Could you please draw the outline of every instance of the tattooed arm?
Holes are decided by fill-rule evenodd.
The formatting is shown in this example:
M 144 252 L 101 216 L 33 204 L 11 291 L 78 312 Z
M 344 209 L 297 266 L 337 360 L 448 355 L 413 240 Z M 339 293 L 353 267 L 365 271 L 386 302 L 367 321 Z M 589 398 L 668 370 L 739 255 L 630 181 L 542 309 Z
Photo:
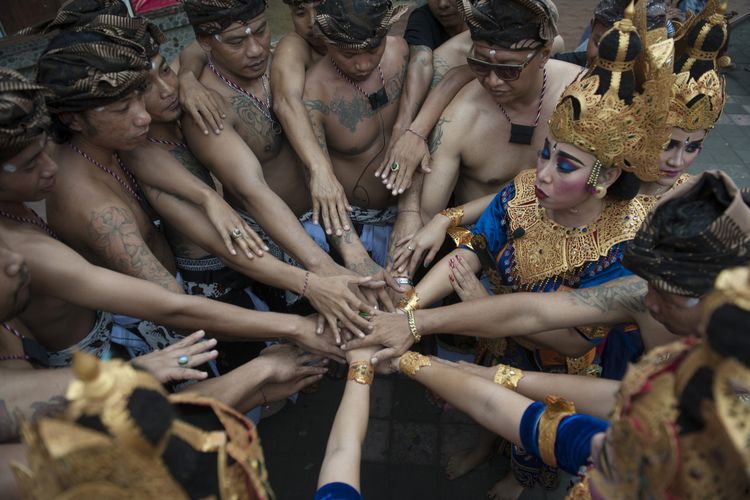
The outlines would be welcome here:
M 131 210 L 122 204 L 107 205 L 103 204 L 90 211 L 86 227 L 86 245 L 105 265 L 113 270 L 135 277 L 155 283 L 174 293 L 184 293 L 183 289 L 177 282 L 174 277 L 162 264 L 150 250 L 139 229 Z
M 463 119 L 458 119 L 451 111 L 452 106 L 443 113 L 435 126 L 430 136 L 429 151 L 432 157 L 430 163 L 431 173 L 425 177 L 423 184 L 420 204 L 422 220 L 429 220 L 441 210 L 447 207 L 451 195 L 457 182 L 460 170 L 461 152 L 466 137 L 470 137 L 470 123 Z
M 0 387 L 0 442 L 14 441 L 18 439 L 19 423 L 16 418 L 17 413 L 28 420 L 34 420 L 38 418 L 55 414 L 63 410 L 65 405 L 64 394 L 68 385 L 74 378 L 72 369 L 62 369 L 56 370 L 42 369 L 36 370 L 29 364 L 28 369 L 8 368 L 0 366 L 0 377 L 4 381 Z

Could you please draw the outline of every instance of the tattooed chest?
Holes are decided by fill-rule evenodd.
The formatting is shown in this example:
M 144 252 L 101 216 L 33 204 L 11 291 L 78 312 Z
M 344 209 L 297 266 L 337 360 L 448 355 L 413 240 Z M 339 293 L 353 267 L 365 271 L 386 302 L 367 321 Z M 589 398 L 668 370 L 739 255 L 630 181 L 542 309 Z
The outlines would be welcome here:
M 281 126 L 278 121 L 271 121 L 258 110 L 254 103 L 244 96 L 235 96 L 230 98 L 230 102 L 240 120 L 238 132 L 255 153 L 260 161 L 271 158 L 277 155 L 283 143 Z

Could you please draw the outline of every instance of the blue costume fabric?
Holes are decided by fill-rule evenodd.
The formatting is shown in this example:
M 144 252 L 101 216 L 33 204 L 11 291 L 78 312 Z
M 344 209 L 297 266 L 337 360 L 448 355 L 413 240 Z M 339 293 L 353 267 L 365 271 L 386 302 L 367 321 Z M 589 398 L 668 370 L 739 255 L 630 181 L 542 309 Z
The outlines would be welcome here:
M 571 474 L 576 474 L 581 466 L 585 466 L 591 453 L 591 440 L 594 435 L 600 432 L 605 432 L 609 425 L 608 421 L 595 417 L 583 414 L 575 414 L 562 418 L 558 426 L 555 442 L 555 457 L 559 468 Z M 541 461 L 538 443 L 538 428 L 539 420 L 546 407 L 542 402 L 533 402 L 526 410 L 521 420 L 519 431 L 522 443 L 526 452 L 534 455 Z
M 322 486 L 315 492 L 314 500 L 361 500 L 362 498 L 361 494 L 349 484 L 338 482 L 333 482 Z

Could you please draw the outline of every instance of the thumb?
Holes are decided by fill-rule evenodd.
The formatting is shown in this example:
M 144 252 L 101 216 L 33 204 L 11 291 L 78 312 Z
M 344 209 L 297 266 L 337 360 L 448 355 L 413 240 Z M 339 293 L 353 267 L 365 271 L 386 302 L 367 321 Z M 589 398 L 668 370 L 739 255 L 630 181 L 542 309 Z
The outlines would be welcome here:
M 381 350 L 373 354 L 371 361 L 374 365 L 382 361 L 384 361 L 397 356 L 398 354 L 395 348 L 390 347 Z

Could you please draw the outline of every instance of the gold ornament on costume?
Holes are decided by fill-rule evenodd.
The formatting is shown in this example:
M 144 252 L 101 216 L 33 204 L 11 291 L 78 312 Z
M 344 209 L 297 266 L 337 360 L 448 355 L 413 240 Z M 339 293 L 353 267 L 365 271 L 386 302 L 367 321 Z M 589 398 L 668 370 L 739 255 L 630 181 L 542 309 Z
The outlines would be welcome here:
M 399 371 L 404 374 L 413 378 L 420 369 L 426 366 L 431 366 L 431 362 L 429 357 L 412 351 L 408 351 L 402 355 L 399 362 Z
M 524 372 L 520 369 L 509 365 L 499 364 L 494 377 L 494 383 L 502 386 L 516 393 L 518 384 L 524 376 Z
M 545 399 L 545 403 L 546 407 L 539 420 L 538 441 L 538 446 L 541 458 L 548 466 L 557 467 L 557 459 L 554 451 L 558 427 L 562 419 L 575 413 L 575 406 L 572 402 L 553 395 L 548 395 Z
M 653 181 L 659 179 L 659 156 L 671 133 L 665 120 L 667 113 L 672 81 L 672 41 L 653 37 L 640 36 L 632 20 L 635 12 L 632 2 L 625 11 L 625 18 L 619 21 L 602 36 L 599 46 L 599 56 L 592 67 L 582 78 L 565 89 L 550 119 L 550 133 L 557 141 L 570 144 L 594 155 L 604 168 L 616 167 L 632 173 L 643 181 Z M 636 64 L 649 70 L 640 72 L 650 79 L 638 82 L 635 71 Z M 643 40 L 655 42 L 642 50 Z M 641 84 L 641 92 L 636 92 L 638 83 Z
M 367 361 L 355 361 L 350 364 L 347 377 L 347 380 L 351 380 L 364 385 L 371 385 L 374 378 L 374 368 L 371 362 Z
M 419 309 L 419 302 L 420 300 L 415 287 L 411 289 L 412 290 L 407 291 L 400 301 L 397 307 L 405 312 L 410 311 L 414 311 Z
M 153 377 L 121 361 L 100 362 L 91 355 L 79 353 L 74 356 L 73 367 L 78 380 L 72 382 L 67 393 L 69 405 L 63 418 L 45 418 L 33 424 L 22 423 L 22 439 L 26 446 L 29 466 L 12 465 L 22 497 L 28 499 L 108 498 L 114 499 L 147 498 L 187 499 L 195 496 L 196 491 L 187 491 L 186 477 L 208 477 L 206 496 L 221 499 L 270 499 L 274 497 L 269 484 L 260 442 L 253 424 L 234 410 L 216 401 L 192 394 L 167 394 Z M 191 422 L 191 415 L 214 420 L 219 430 L 206 430 Z M 193 460 L 199 453 L 202 458 L 200 462 Z
M 669 120 L 671 125 L 692 132 L 713 128 L 721 114 L 726 99 L 724 78 L 718 74 L 717 69 L 730 63 L 729 57 L 719 58 L 718 54 L 727 42 L 728 37 L 727 22 L 724 16 L 727 6 L 726 2 L 710 0 L 700 14 L 694 16 L 691 14 L 675 35 L 676 44 L 675 83 L 670 108 Z
M 610 253 L 614 245 L 632 239 L 647 215 L 640 203 L 632 200 L 607 202 L 599 218 L 593 223 L 585 227 L 571 228 L 559 225 L 550 220 L 540 208 L 534 191 L 535 171 L 531 169 L 522 172 L 515 179 L 516 196 L 508 202 L 509 235 L 520 228 L 524 228 L 524 237 L 513 240 L 514 262 L 513 273 L 521 289 L 531 289 L 537 284 L 562 277 L 563 282 L 575 276 L 584 264 L 594 262 Z

